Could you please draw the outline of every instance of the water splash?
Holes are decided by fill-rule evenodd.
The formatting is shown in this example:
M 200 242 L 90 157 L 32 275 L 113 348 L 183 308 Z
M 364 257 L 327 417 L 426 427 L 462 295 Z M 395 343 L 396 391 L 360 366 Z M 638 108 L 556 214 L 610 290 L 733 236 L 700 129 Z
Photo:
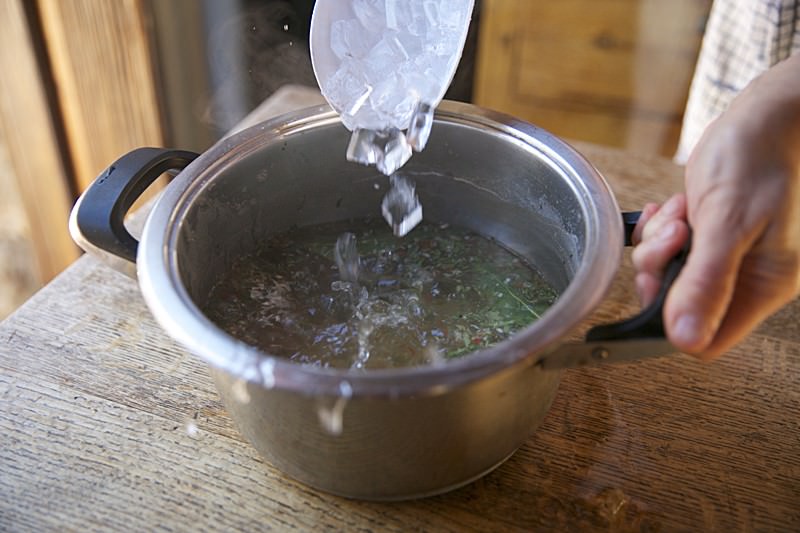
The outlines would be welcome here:
M 372 318 L 367 316 L 365 317 L 359 322 L 357 335 L 358 349 L 358 354 L 351 368 L 356 369 L 363 369 L 365 366 L 370 356 L 370 336 L 374 330 L 374 324 Z
M 276 357 L 315 367 L 362 370 L 431 364 L 472 352 L 502 340 L 537 318 L 557 295 L 525 261 L 487 239 L 453 226 L 423 224 L 402 240 L 394 237 L 381 220 L 346 221 L 294 229 L 273 239 L 251 255 L 242 257 L 216 286 L 204 312 L 217 324 L 243 344 L 225 357 L 219 366 L 254 386 L 274 387 Z M 357 235 L 357 246 L 340 248 L 341 266 L 336 264 L 334 242 L 347 231 Z M 339 273 L 348 271 L 343 256 L 358 258 L 358 282 L 342 281 Z
M 443 352 L 436 343 L 431 343 L 423 349 L 426 359 L 430 365 L 435 366 L 441 366 L 445 364 L 447 360 L 445 357 Z
M 260 384 L 267 389 L 272 389 L 275 385 L 275 374 L 274 376 L 275 360 L 272 358 L 263 358 L 259 364 L 259 369 L 261 377 L 261 381 Z

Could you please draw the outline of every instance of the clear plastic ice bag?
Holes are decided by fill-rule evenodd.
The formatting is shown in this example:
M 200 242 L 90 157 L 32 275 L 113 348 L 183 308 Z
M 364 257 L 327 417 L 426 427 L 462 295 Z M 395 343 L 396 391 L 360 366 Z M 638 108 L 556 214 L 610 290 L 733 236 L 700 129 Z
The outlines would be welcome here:
M 407 130 L 412 122 L 412 118 L 420 103 L 434 109 L 441 100 L 452 80 L 463 50 L 475 0 L 318 0 L 315 5 L 311 27 L 311 55 L 315 74 L 323 95 L 340 115 L 345 126 L 352 131 L 362 129 L 380 131 L 392 129 Z

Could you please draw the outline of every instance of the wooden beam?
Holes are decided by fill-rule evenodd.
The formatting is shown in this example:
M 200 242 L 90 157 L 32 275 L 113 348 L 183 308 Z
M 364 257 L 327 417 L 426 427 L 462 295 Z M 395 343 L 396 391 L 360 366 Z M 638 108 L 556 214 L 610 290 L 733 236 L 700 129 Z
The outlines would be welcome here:
M 38 0 L 47 49 L 50 57 L 79 190 L 83 190 L 100 172 L 125 152 L 144 145 L 161 146 L 164 138 L 159 107 L 155 61 L 151 43 L 148 4 L 143 0 L 120 0 L 108 1 L 86 0 Z
M 68 172 L 62 159 L 53 118 L 50 113 L 46 90 L 35 51 L 22 0 L 0 0 L 0 70 L 3 74 L 0 78 L 0 132 L 7 147 L 11 164 L 23 202 L 34 244 L 40 279 L 45 283 L 62 270 L 78 256 L 78 250 L 69 236 L 67 227 L 69 212 L 73 200 L 69 185 Z

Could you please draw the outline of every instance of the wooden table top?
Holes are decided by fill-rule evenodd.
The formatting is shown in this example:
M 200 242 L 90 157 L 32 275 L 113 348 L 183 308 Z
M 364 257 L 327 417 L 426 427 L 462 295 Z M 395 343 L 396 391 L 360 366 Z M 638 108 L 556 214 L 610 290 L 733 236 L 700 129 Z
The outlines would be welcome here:
M 554 404 L 541 427 L 508 462 L 476 482 L 445 495 L 400 503 L 359 502 L 321 493 L 288 478 L 264 461 L 236 430 L 220 402 L 205 363 L 178 347 L 152 319 L 134 282 L 85 255 L 0 325 L 0 530 L 91 529 L 132 530 L 232 530 L 279 529 L 377 531 L 558 530 L 667 531 L 800 530 L 800 300 L 791 303 L 720 360 L 710 365 L 682 356 L 565 372 Z M 587 144 L 573 144 L 606 175 L 623 209 L 638 209 L 648 200 L 662 201 L 681 188 L 681 169 L 663 159 L 643 157 Z M 586 323 L 622 318 L 637 311 L 630 262 L 627 256 L 608 297 Z

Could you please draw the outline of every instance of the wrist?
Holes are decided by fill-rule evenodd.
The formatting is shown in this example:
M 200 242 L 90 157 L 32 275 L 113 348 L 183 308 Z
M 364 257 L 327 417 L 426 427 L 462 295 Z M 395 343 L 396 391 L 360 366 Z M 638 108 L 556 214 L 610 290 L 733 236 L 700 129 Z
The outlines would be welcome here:
M 795 55 L 777 64 L 756 79 L 745 89 L 737 100 L 743 100 L 745 110 L 750 120 L 761 125 L 762 134 L 777 137 L 776 141 L 781 144 L 785 144 L 800 151 L 800 53 Z

